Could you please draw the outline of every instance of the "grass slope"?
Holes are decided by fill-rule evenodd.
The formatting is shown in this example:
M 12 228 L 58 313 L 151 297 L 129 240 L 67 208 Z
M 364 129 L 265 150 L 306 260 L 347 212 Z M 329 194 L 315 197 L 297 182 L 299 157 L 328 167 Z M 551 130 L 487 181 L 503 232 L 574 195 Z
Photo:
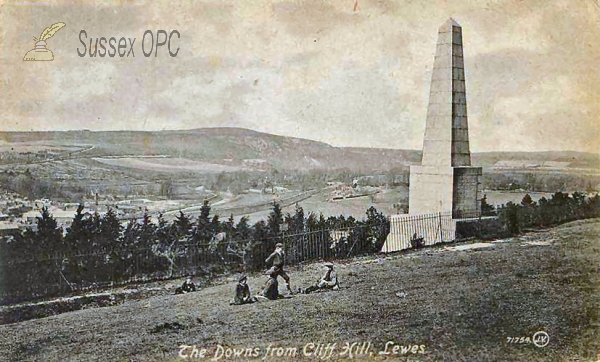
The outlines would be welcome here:
M 329 360 L 349 360 L 348 356 L 340 354 L 346 342 L 371 342 L 370 354 L 354 356 L 355 360 L 450 361 L 596 361 L 600 353 L 598 320 L 600 247 L 598 243 L 600 220 L 575 222 L 553 229 L 495 243 L 492 248 L 460 251 L 447 251 L 437 248 L 393 256 L 377 261 L 372 258 L 354 260 L 337 266 L 343 288 L 336 292 L 318 293 L 242 306 L 228 306 L 233 283 L 212 287 L 186 295 L 161 295 L 112 307 L 88 309 L 16 324 L 0 326 L 0 359 L 11 361 L 72 361 L 95 360 L 141 361 L 177 360 L 178 346 L 185 344 L 208 349 L 205 360 L 213 360 L 217 346 L 260 349 L 257 357 L 225 358 L 219 360 L 261 360 L 269 345 L 296 348 L 296 360 L 319 360 L 315 357 L 302 357 L 305 343 L 337 343 Z M 306 286 L 322 273 L 322 265 L 312 264 L 291 271 L 293 286 Z M 530 337 L 540 329 L 548 333 L 551 342 L 545 347 L 539 348 L 530 343 L 514 344 L 507 343 L 507 337 Z M 401 345 L 418 345 L 416 354 L 378 355 L 388 341 Z M 250 287 L 256 292 L 264 281 L 263 275 L 249 278 Z M 532 241 L 551 241 L 549 246 L 526 244 Z M 275 356 L 267 360 L 292 360 Z
M 217 160 L 231 159 L 240 161 L 246 159 L 264 159 L 275 168 L 288 170 L 333 169 L 347 168 L 358 171 L 401 169 L 421 161 L 421 150 L 409 150 L 347 147 L 334 147 L 326 143 L 310 140 L 276 135 L 240 128 L 229 128 L 224 127 L 184 130 L 167 130 L 150 132 L 142 131 L 63 131 L 41 132 L 0 132 L 0 145 L 7 147 L 11 144 L 28 143 L 35 143 L 38 149 L 44 144 L 66 147 L 70 145 L 94 145 L 92 149 L 76 155 L 77 158 L 88 157 L 143 155 L 160 155 L 197 160 Z M 472 154 L 473 165 L 489 167 L 502 160 L 524 160 L 541 163 L 545 161 L 562 161 L 571 163 L 570 167 L 600 168 L 600 155 L 589 153 L 569 151 L 555 151 L 551 152 L 489 152 Z

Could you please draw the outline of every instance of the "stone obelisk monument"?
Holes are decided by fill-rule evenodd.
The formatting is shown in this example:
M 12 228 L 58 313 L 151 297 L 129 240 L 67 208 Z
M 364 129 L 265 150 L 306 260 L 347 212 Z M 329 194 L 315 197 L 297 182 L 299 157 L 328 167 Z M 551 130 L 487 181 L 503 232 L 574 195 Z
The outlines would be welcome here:
M 468 130 L 464 62 L 463 55 L 462 28 L 455 20 L 449 19 L 439 29 L 431 83 L 421 166 L 410 166 L 409 214 L 418 214 L 440 212 L 452 212 L 453 218 L 471 217 L 478 216 L 480 212 L 479 181 L 482 174 L 482 167 L 471 167 Z

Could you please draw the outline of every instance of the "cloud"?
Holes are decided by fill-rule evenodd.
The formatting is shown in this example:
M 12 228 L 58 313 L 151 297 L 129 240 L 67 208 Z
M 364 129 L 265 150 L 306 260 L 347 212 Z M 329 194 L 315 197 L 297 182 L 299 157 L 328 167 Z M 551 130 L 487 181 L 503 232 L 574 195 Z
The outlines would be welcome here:
M 335 2 L 302 0 L 300 1 L 286 1 L 273 4 L 273 10 L 276 20 L 280 23 L 284 25 L 287 32 L 299 38 L 312 38 L 317 39 L 324 36 L 334 29 L 341 27 L 352 26 L 364 20 L 360 12 L 358 13 L 353 12 L 354 5 L 354 1 L 339 1 Z
M 60 103 L 74 101 L 74 102 L 83 101 L 93 102 L 95 97 L 108 94 L 114 92 L 114 81 L 116 73 L 116 64 L 109 62 L 97 62 L 73 67 L 67 72 L 53 72 L 54 78 L 52 84 L 56 102 Z
M 519 88 L 521 92 L 505 92 L 489 95 L 487 104 L 482 98 L 476 98 L 477 111 L 470 121 L 470 131 L 473 147 L 484 150 L 509 150 L 517 149 L 525 151 L 565 149 L 569 150 L 586 149 L 592 151 L 597 149 L 595 145 L 600 144 L 600 126 L 597 121 L 597 114 L 600 114 L 600 105 L 591 103 L 589 96 L 572 77 L 558 75 L 554 77 L 546 77 L 524 81 Z M 492 134 L 496 141 L 491 145 L 483 144 Z M 597 92 L 596 99 L 600 99 Z
M 339 145 L 403 148 L 421 148 L 438 27 L 451 15 L 463 26 L 471 147 L 472 151 L 569 149 L 596 150 L 600 101 L 600 76 L 596 68 L 600 61 L 600 12 L 594 1 L 535 0 L 453 1 L 360 1 L 354 12 L 355 0 L 331 1 L 276 1 L 258 0 L 250 2 L 220 1 L 129 3 L 125 6 L 102 3 L 86 6 L 67 3 L 15 6 L 3 5 L 3 32 L 0 38 L 0 102 L 3 130 L 56 129 L 175 129 L 214 126 L 237 126 L 286 135 L 315 139 Z M 77 57 L 78 31 L 85 28 L 90 36 L 138 37 L 138 45 L 145 30 L 178 30 L 180 52 L 175 59 L 164 53 L 145 59 L 137 48 L 135 59 Z M 33 44 L 31 37 L 58 19 L 68 24 L 51 41 L 57 59 L 51 64 L 20 61 Z
M 408 107 L 409 102 L 404 102 L 398 84 L 384 72 L 373 72 L 370 68 L 354 69 L 341 69 L 333 74 L 331 78 L 326 80 L 316 89 L 286 94 L 285 101 L 286 118 L 290 121 L 285 125 L 299 130 L 299 136 L 306 137 L 313 133 L 313 138 L 337 146 L 347 145 L 351 146 L 372 147 L 419 148 L 424 124 L 413 119 L 410 114 Z

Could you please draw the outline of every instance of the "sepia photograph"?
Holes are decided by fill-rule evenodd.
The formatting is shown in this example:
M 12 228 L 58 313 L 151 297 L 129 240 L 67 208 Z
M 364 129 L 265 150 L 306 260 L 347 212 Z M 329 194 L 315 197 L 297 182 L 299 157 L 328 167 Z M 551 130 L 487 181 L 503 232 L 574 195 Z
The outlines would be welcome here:
M 0 1 L 0 361 L 405 361 L 527 361 L 600 362 L 600 1 L 596 0 L 94 0 Z

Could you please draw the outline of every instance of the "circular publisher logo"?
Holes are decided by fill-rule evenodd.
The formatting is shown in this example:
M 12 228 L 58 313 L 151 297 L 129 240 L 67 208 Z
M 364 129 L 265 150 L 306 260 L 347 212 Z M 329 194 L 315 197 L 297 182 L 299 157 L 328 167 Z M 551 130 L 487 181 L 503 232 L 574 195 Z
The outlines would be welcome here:
M 533 336 L 533 344 L 538 347 L 545 347 L 549 342 L 549 335 L 544 331 L 537 331 Z

